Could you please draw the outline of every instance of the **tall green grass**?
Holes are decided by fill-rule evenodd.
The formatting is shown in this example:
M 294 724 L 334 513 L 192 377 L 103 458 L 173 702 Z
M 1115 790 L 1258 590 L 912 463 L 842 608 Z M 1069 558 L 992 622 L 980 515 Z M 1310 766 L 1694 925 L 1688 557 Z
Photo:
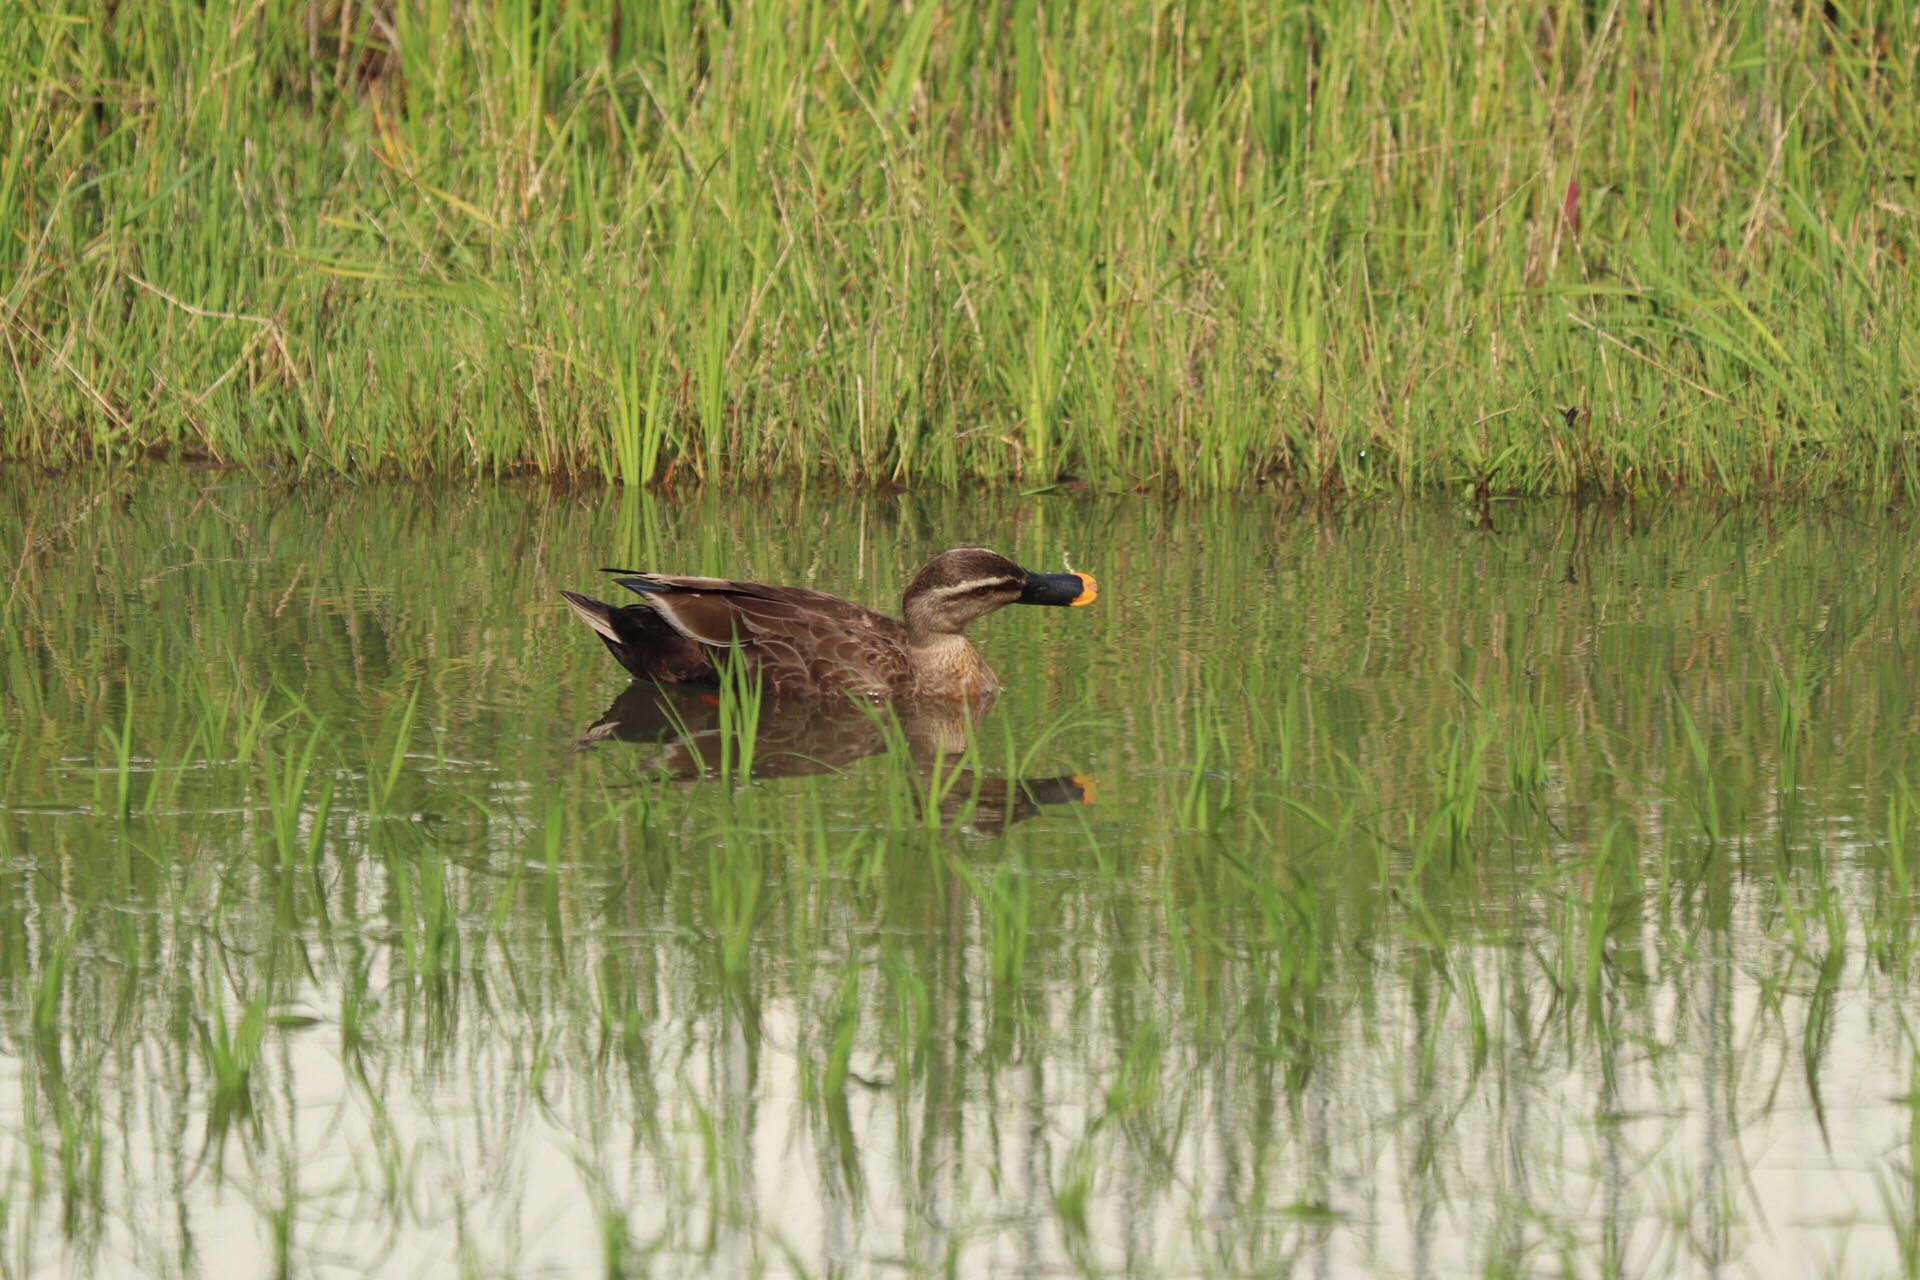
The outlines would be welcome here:
M 6 0 L 0 13 L 0 455 L 52 465 L 155 454 L 327 473 L 535 472 L 636 483 L 811 476 L 938 487 L 976 479 L 1210 490 L 1273 483 L 1310 491 L 1913 491 L 1919 478 L 1920 35 L 1907 3 L 1328 3 L 698 3 L 660 7 L 440 0 L 148 5 Z

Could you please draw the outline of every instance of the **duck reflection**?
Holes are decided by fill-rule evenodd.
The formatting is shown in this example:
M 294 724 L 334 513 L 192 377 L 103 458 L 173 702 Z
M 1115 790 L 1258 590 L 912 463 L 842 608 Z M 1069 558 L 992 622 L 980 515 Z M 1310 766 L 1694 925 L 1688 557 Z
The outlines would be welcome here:
M 988 700 L 874 707 L 842 699 L 763 700 L 754 737 L 752 774 L 762 779 L 829 773 L 886 750 L 894 724 L 923 780 L 931 783 L 939 766 L 939 805 L 944 826 L 963 821 L 971 829 L 990 836 L 1039 814 L 1045 806 L 1094 803 L 1093 780 L 1079 775 L 1010 779 L 952 767 L 992 703 Z M 591 749 L 607 742 L 629 743 L 657 750 L 656 765 L 672 779 L 691 781 L 713 776 L 729 731 L 719 694 L 711 689 L 635 682 L 575 741 L 576 749 Z

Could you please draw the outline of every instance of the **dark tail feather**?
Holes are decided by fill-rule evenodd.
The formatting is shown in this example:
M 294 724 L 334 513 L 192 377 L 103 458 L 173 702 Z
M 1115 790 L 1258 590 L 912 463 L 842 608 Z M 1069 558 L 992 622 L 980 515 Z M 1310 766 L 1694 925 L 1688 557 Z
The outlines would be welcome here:
M 616 606 L 579 593 L 563 590 L 560 594 L 576 615 L 594 630 L 619 663 L 636 677 L 667 683 L 709 684 L 714 678 L 713 667 L 702 649 L 675 631 L 646 604 Z
M 560 594 L 576 615 L 611 645 L 621 644 L 621 637 L 613 621 L 614 605 L 574 592 L 562 590 Z
M 673 589 L 663 584 L 649 581 L 642 571 L 603 566 L 601 572 L 612 575 L 621 575 L 614 578 L 614 583 L 642 595 L 664 594 Z

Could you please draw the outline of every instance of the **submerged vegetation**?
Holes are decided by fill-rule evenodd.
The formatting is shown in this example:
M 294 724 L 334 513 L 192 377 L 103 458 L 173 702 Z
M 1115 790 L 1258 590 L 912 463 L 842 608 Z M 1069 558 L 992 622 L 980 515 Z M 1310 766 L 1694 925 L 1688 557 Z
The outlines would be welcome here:
M 1920 486 L 1920 27 L 1905 0 L 1439 4 L 1003 3 L 555 4 L 537 0 L 151 4 L 10 0 L 0 28 L 0 455 L 50 464 L 160 454 L 326 473 L 536 472 L 626 481 L 821 476 L 932 486 L 979 478 L 1216 490 L 1267 482 L 1314 491 L 1911 491 Z

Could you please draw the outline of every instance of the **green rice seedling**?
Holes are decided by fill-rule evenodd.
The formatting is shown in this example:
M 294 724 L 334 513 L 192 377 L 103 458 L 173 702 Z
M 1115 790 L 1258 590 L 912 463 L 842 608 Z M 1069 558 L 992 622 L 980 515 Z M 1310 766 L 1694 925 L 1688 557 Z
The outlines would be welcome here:
M 1310 718 L 1309 706 L 1310 694 L 1302 688 L 1299 670 L 1289 672 L 1279 711 L 1274 717 L 1266 734 L 1277 759 L 1274 768 L 1276 778 L 1284 785 L 1293 781 L 1295 759 L 1301 736 L 1303 719 Z M 1250 698 L 1247 703 L 1258 715 L 1262 711 L 1260 700 Z
M 950 760 L 942 749 L 924 762 L 921 786 L 915 794 L 916 808 L 922 824 L 927 830 L 964 829 L 970 824 L 977 810 L 983 788 L 989 784 L 978 767 L 979 753 L 977 740 L 970 738 L 958 756 Z M 1018 785 L 1017 778 L 1009 777 L 995 783 L 1011 792 Z
M 369 1045 L 370 1020 L 378 1007 L 378 998 L 371 993 L 371 977 L 367 963 L 358 962 L 347 965 L 341 985 L 338 1020 L 341 1053 L 350 1065 L 357 1064 Z
M 950 863 L 953 872 L 971 894 L 987 937 L 986 957 L 993 988 L 996 1011 L 1004 1013 L 1020 1007 L 1022 980 L 1027 963 L 1032 908 L 1029 870 L 1016 858 L 1000 862 L 989 875 L 984 875 L 955 858 Z
M 1907 837 L 1920 813 L 1920 803 L 1916 799 L 1911 785 L 1902 773 L 1893 776 L 1887 804 L 1886 830 L 1887 842 L 1887 860 L 1892 890 L 1896 898 L 1903 902 L 1911 902 L 1914 895 L 1914 879 L 1906 844 Z
M 983 903 L 989 927 L 990 970 L 998 992 L 1017 1000 L 1030 942 L 1031 902 L 1029 872 L 1019 861 L 1008 861 L 1000 864 L 986 883 Z
M 612 1202 L 603 1202 L 597 1210 L 596 1219 L 599 1228 L 603 1274 L 610 1280 L 623 1280 L 640 1273 L 640 1251 L 635 1247 L 626 1213 Z
M 368 811 L 371 816 L 386 816 L 392 813 L 393 801 L 405 767 L 412 736 L 413 723 L 419 702 L 420 688 L 416 684 L 395 720 L 392 729 L 392 741 L 384 760 L 376 763 L 370 751 L 366 773 L 368 789 Z
M 763 701 L 763 687 L 757 670 L 752 669 L 736 647 L 719 665 L 719 775 L 723 784 L 750 781 Z
M 1625 892 L 1637 873 L 1632 865 L 1624 823 L 1616 819 L 1602 834 L 1588 870 L 1584 923 L 1583 965 L 1578 988 L 1585 994 L 1589 1028 L 1597 1035 L 1604 1034 L 1606 1025 L 1606 977 L 1611 966 L 1610 947 L 1618 932 L 1620 915 L 1617 895 Z
M 256 1072 L 267 1025 L 268 1001 L 264 994 L 257 994 L 242 1003 L 239 1022 L 229 1024 L 225 1001 L 215 993 L 197 1027 L 199 1045 L 208 1088 L 208 1137 L 218 1145 L 234 1122 L 250 1122 L 254 1113 Z
M 407 864 L 412 874 L 405 878 L 413 891 L 402 901 L 405 973 L 414 981 L 429 980 L 437 984 L 458 972 L 461 944 L 461 935 L 444 858 L 430 850 Z
M 1907 840 L 1920 807 L 1903 773 L 1892 776 L 1887 805 L 1885 849 L 1887 868 L 1885 892 L 1876 893 L 1872 901 L 1861 906 L 1864 944 L 1881 971 L 1902 982 L 1909 976 L 1920 941 L 1915 929 L 1916 898 Z
M 14 782 L 20 775 L 26 760 L 27 750 L 24 738 L 4 731 L 0 731 L 0 757 L 4 757 L 6 762 L 4 775 L 7 785 L 5 794 L 14 794 Z
M 816 1102 L 824 1116 L 834 1158 L 829 1167 L 836 1186 L 835 1193 L 856 1209 L 861 1205 L 864 1183 L 860 1154 L 853 1127 L 847 1088 L 851 1076 L 850 1063 L 859 1023 L 860 966 L 848 964 L 832 1003 L 826 1061 L 821 1071 Z
M 1516 698 L 1509 717 L 1506 738 L 1507 783 L 1510 790 L 1523 795 L 1537 792 L 1546 785 L 1548 766 L 1548 741 L 1544 715 L 1537 697 Z
M 1498 1026 L 1495 1016 L 1489 1014 L 1480 990 L 1480 981 L 1469 956 L 1465 960 L 1452 966 L 1451 976 L 1462 1000 L 1469 1052 L 1467 1069 L 1471 1077 L 1478 1078 L 1487 1068 Z
M 762 848 L 751 831 L 739 826 L 725 826 L 710 832 L 707 858 L 709 905 L 715 933 L 721 974 L 732 980 L 742 980 L 749 971 L 755 930 L 768 904 L 766 877 Z
M 1813 686 L 1803 663 L 1790 677 L 1777 663 L 1769 672 L 1769 686 L 1774 706 L 1777 729 L 1779 767 L 1776 785 L 1784 805 L 1791 808 L 1799 789 L 1801 743 L 1806 734 Z
M 1818 899 L 1819 923 L 1824 926 L 1824 937 L 1815 968 L 1813 985 L 1808 995 L 1800 1048 L 1804 1081 L 1823 1136 L 1827 1128 L 1824 1105 L 1820 1089 L 1820 1069 L 1832 1040 L 1840 983 L 1845 969 L 1847 927 L 1839 894 L 1831 885 L 1821 885 Z
M 91 1105 L 61 1064 L 58 1054 L 42 1052 L 41 1059 L 48 1067 L 39 1077 L 52 1111 L 62 1231 L 81 1243 L 96 1239 L 101 1215 L 106 1207 L 104 1179 L 106 1151 L 103 1120 L 98 1107 Z M 36 1199 L 45 1183 L 43 1141 L 39 1134 L 39 1116 L 31 1113 L 23 1117 L 33 1128 L 36 1149 L 31 1158 L 42 1166 L 29 1172 L 29 1185 Z
M 822 1090 L 829 1096 L 844 1094 L 849 1076 L 851 1057 L 859 1027 L 860 1008 L 861 970 L 849 965 L 833 1001 L 830 1025 L 831 1033 L 822 1078 Z
M 1125 1047 L 1117 1069 L 1107 1083 L 1102 1096 L 1103 1110 L 1098 1125 L 1113 1121 L 1123 1123 L 1136 1116 L 1151 1115 L 1163 1094 L 1168 1039 L 1165 1027 L 1155 1022 L 1147 1022 L 1135 1028 Z
M 981 754 L 977 736 L 970 733 L 958 753 L 949 757 L 943 746 L 928 755 L 915 746 L 893 705 L 861 705 L 861 710 L 874 724 L 882 739 L 879 775 L 889 829 L 896 831 L 918 829 L 928 832 L 964 828 L 971 820 L 986 782 L 981 767 Z M 1006 778 L 992 785 L 1013 785 L 1019 774 L 1010 770 Z M 1007 741 L 1009 756 L 1013 755 L 1011 737 Z
M 718 717 L 711 756 L 701 748 L 701 735 L 693 730 L 677 709 L 663 700 L 661 708 L 687 754 L 692 758 L 698 772 L 712 771 L 727 789 L 750 781 L 764 695 L 760 676 L 735 649 L 730 649 L 718 662 Z
M 1223 719 L 1217 707 L 1196 714 L 1189 760 L 1185 767 L 1186 783 L 1176 807 L 1177 819 L 1181 829 L 1201 833 L 1217 832 L 1234 805 L 1234 777 L 1230 770 L 1230 751 Z
M 518 900 L 522 876 L 529 864 L 527 860 L 517 859 L 511 865 L 494 899 L 493 906 L 486 919 L 486 927 L 476 940 L 482 951 L 502 931 Z M 560 852 L 564 841 L 565 809 L 557 796 L 547 803 L 541 828 L 541 862 L 549 884 L 557 877 Z
M 698 1183 L 707 1189 L 706 1232 L 700 1247 L 703 1253 L 710 1254 L 716 1241 L 724 1207 L 725 1181 L 729 1173 L 722 1147 L 721 1120 L 714 1112 L 683 1079 L 681 1083 L 685 1102 L 693 1118 L 693 1128 L 699 1144 Z
M 1920 1275 L 1920 1052 L 1912 1052 L 1908 1073 L 1908 1087 L 1902 1102 L 1907 1116 L 1906 1140 L 1902 1152 L 1889 1162 L 1890 1168 L 1877 1171 L 1878 1192 L 1892 1228 L 1902 1276 Z
M 1236 900 L 1248 905 L 1259 932 L 1252 962 L 1290 1009 L 1310 1003 L 1326 975 L 1327 951 L 1325 908 L 1320 896 L 1291 869 L 1247 861 L 1224 848 L 1215 853 L 1230 872 Z
M 1483 716 L 1469 726 L 1450 722 L 1445 729 L 1443 746 L 1435 767 L 1440 779 L 1439 799 L 1430 826 L 1443 839 L 1451 856 L 1457 861 L 1471 853 L 1471 836 L 1484 775 L 1485 757 L 1494 740 L 1494 732 Z
M 629 834 L 638 835 L 643 841 L 657 835 L 663 797 L 660 783 L 634 788 L 604 787 L 600 793 L 601 807 L 591 827 L 596 832 L 606 831 L 610 836 Z M 548 866 L 557 865 L 559 835 L 549 835 Z M 557 832 L 559 822 L 564 818 L 564 812 L 557 809 L 550 814 Z
M 703 775 L 715 768 L 717 761 L 710 762 L 706 753 L 700 745 L 700 735 L 690 727 L 685 716 L 669 702 L 662 702 L 662 711 L 681 746 L 692 760 L 696 771 Z
M 1055 1176 L 1052 1194 L 1053 1209 L 1070 1238 L 1084 1245 L 1088 1232 L 1087 1213 L 1092 1196 L 1100 1146 L 1095 1133 L 1090 1131 L 1075 1144 L 1066 1157 L 1062 1170 Z
M 63 1015 L 68 973 L 75 934 L 85 913 L 76 911 L 74 922 L 45 949 L 34 978 L 31 1006 L 31 1024 L 36 1035 L 47 1036 L 56 1034 Z
M 1184 891 L 1191 878 L 1186 874 L 1190 853 L 1182 849 L 1180 856 L 1162 859 L 1157 878 L 1156 908 L 1166 948 L 1170 979 L 1185 993 L 1191 1007 L 1205 1008 L 1210 993 L 1202 978 L 1209 960 L 1208 953 L 1218 942 L 1213 929 L 1213 904 L 1197 884 L 1191 895 Z
M 278 1280 L 289 1280 L 295 1274 L 294 1259 L 294 1227 L 298 1204 L 290 1187 L 289 1194 L 281 1203 L 269 1207 L 265 1213 L 270 1244 L 272 1273 Z
M 1086 715 L 1081 707 L 1069 707 L 1029 732 L 1018 735 L 1012 723 L 1006 720 L 1001 721 L 1002 766 L 1009 777 L 1025 777 L 1040 772 L 1040 760 L 1058 742 L 1069 735 L 1096 732 L 1109 726 L 1110 721 Z M 969 738 L 968 745 L 969 752 L 978 751 L 978 738 Z M 969 767 L 977 767 L 977 757 L 969 756 Z
M 310 872 L 317 864 L 324 842 L 335 786 L 330 776 L 323 779 L 310 812 L 306 804 L 315 757 L 325 735 L 323 723 L 314 723 L 302 749 L 289 744 L 285 755 L 276 761 L 271 747 L 263 747 L 263 771 L 267 786 L 271 830 L 278 867 L 284 872 L 299 868 Z M 308 824 L 307 839 L 300 839 L 300 827 L 303 820 Z
M 1694 774 L 1695 790 L 1679 797 L 1694 812 L 1697 824 L 1710 852 L 1717 848 L 1723 836 L 1723 829 L 1718 787 L 1705 741 L 1677 686 L 1669 685 L 1669 691 L 1673 722 L 1679 733 Z
M 1863 913 L 1862 927 L 1865 949 L 1879 970 L 1897 981 L 1907 981 L 1911 975 L 1919 945 L 1916 939 L 1911 910 L 1895 906 L 1883 912 Z
M 797 859 L 816 884 L 835 878 L 852 879 L 868 884 L 876 868 L 876 841 L 870 841 L 857 833 L 837 839 L 820 790 L 808 788 L 800 800 L 800 809 L 793 819 L 793 833 L 796 841 Z
M 267 721 L 266 714 L 268 697 L 265 693 L 257 694 L 244 708 L 237 705 L 243 695 L 235 691 L 221 711 L 215 728 L 232 724 L 231 758 L 235 760 L 252 760 L 264 735 L 278 723 Z
M 886 953 L 881 965 L 890 998 L 882 1007 L 888 1015 L 881 1043 L 890 1047 L 894 1054 L 894 1070 L 896 1078 L 910 1078 L 924 1048 L 924 1041 L 933 1028 L 931 998 L 927 983 L 913 968 L 906 955 L 897 947 Z
M 120 728 L 116 730 L 109 726 L 102 726 L 101 733 L 106 738 L 113 762 L 115 790 L 112 812 L 123 825 L 130 820 L 132 805 L 132 785 L 134 750 L 133 729 L 134 699 L 130 684 L 125 691 L 125 700 Z

